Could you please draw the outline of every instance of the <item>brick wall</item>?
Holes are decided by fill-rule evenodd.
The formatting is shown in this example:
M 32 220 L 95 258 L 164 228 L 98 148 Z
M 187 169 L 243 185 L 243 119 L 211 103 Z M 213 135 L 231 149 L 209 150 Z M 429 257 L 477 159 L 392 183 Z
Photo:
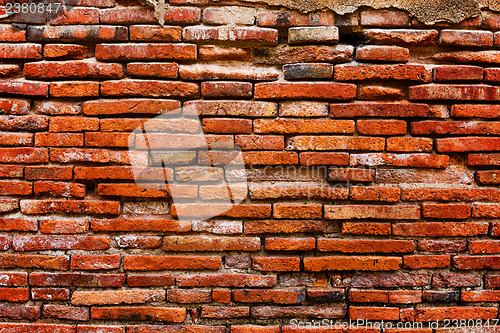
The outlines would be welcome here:
M 401 11 L 364 9 L 343 17 L 330 12 L 304 14 L 263 5 L 214 2 L 207 0 L 171 0 L 164 17 L 165 26 L 159 26 L 152 10 L 132 1 L 75 0 L 65 14 L 19 14 L 6 18 L 0 26 L 0 178 L 0 333 L 215 333 L 382 332 L 377 328 L 338 330 L 294 328 L 290 320 L 327 319 L 342 322 L 359 319 L 429 323 L 439 319 L 497 319 L 500 299 L 500 188 L 500 85 L 500 14 L 486 11 L 457 25 L 441 23 L 428 27 Z M 216 173 L 205 166 L 196 173 L 202 182 L 184 193 L 190 200 L 201 195 L 209 204 L 175 203 L 164 187 L 146 188 L 134 182 L 133 155 L 129 153 L 130 133 L 163 113 L 179 111 L 182 105 L 196 108 L 208 139 L 240 147 L 247 170 L 248 199 L 228 210 L 222 201 L 228 196 L 206 180 L 242 181 L 242 173 Z M 195 207 L 209 212 L 222 208 L 220 216 L 203 221 L 176 218 L 189 215 Z M 164 175 L 161 165 L 153 165 L 147 154 L 141 166 Z M 425 328 L 385 332 L 459 332 L 453 330 Z M 181 166 L 170 171 L 191 181 L 193 172 Z M 197 123 L 182 122 L 177 130 L 181 136 Z

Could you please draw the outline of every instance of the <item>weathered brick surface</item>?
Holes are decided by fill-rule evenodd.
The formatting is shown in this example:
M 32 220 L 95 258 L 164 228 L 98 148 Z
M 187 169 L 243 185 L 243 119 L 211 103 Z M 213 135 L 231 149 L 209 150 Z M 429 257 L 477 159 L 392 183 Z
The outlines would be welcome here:
M 426 25 L 402 10 L 364 8 L 341 16 L 329 10 L 308 13 L 264 5 L 255 1 L 171 0 L 157 12 L 135 0 L 65 0 L 65 12 L 38 16 L 22 13 L 6 18 L 0 26 L 0 232 L 0 333 L 264 333 L 456 333 L 463 331 L 428 325 L 438 320 L 499 318 L 500 286 L 500 105 L 500 14 L 488 10 L 458 24 L 439 23 Z M 292 319 L 425 322 L 424 328 L 408 329 L 292 327 Z M 437 1 L 422 2 L 425 11 Z M 472 333 L 499 331 L 473 328 Z M 241 157 L 227 150 L 241 148 Z M 238 170 L 238 156 L 247 170 Z M 441 1 L 444 6 L 458 6 L 452 1 Z M 309 6 L 299 0 L 293 6 Z

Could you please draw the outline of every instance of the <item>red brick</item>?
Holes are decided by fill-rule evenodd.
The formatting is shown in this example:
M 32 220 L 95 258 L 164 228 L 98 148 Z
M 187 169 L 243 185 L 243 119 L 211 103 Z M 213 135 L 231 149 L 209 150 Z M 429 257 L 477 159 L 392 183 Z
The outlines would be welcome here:
M 463 219 L 467 218 L 471 216 L 471 205 L 447 204 L 424 204 L 422 207 L 422 213 L 423 217 L 441 219 Z
M 19 75 L 21 69 L 19 65 L 0 65 L 0 76 L 5 77 L 15 77 Z
M 482 67 L 474 66 L 468 66 L 451 65 L 447 66 L 439 66 L 434 68 L 434 81 L 483 81 L 484 70 Z
M 196 97 L 199 93 L 199 88 L 197 84 L 191 83 L 168 81 L 138 80 L 128 80 L 114 81 L 106 81 L 101 84 L 101 92 L 103 96 L 137 96 L 160 97 Z
M 408 291 L 404 290 L 398 291 L 376 290 L 361 290 L 351 289 L 349 295 L 350 301 L 360 303 L 392 303 L 403 304 L 420 303 L 422 300 L 422 291 Z
M 244 119 L 223 119 L 219 118 L 217 119 L 207 118 L 202 120 L 203 129 L 205 133 L 222 133 L 226 134 L 235 133 L 250 134 L 252 131 L 252 121 Z
M 179 71 L 180 77 L 186 80 L 242 80 L 265 81 L 270 81 L 278 79 L 279 74 L 276 70 L 263 67 L 257 68 L 258 67 L 238 66 L 226 66 L 206 64 L 200 65 L 188 65 L 180 66 Z
M 402 220 L 406 219 L 413 220 L 420 218 L 420 206 L 386 206 L 364 205 L 347 205 L 345 206 L 325 206 L 325 218 L 338 220 L 355 219 L 389 219 Z
M 191 333 L 225 333 L 225 326 L 207 326 L 185 325 L 180 326 L 174 326 L 173 330 L 177 329 L 186 330 Z M 136 326 L 127 326 L 128 333 L 144 333 L 153 330 L 152 332 L 167 332 L 171 329 L 169 326 L 163 326 L 140 325 Z M 178 3 L 188 1 L 186 2 L 193 1 L 199 1 L 197 0 L 172 0 L 172 3 Z M 97 332 L 91 332 L 94 333 L 99 333 Z
M 128 32 L 126 27 L 93 25 L 87 26 L 73 25 L 75 26 L 30 26 L 27 31 L 29 40 L 42 41 L 46 41 L 57 40 L 58 42 L 63 41 L 79 41 L 83 40 L 88 41 L 118 41 L 127 40 L 128 36 Z
M 3 231 L 37 231 L 38 229 L 38 224 L 36 220 L 28 220 L 16 218 L 0 218 L 0 230 Z
M 471 184 L 473 181 L 473 173 L 461 170 L 436 170 L 414 169 L 378 169 L 376 176 L 376 182 L 387 184 L 404 183 L 406 184 L 411 183 L 424 184 L 428 183 L 447 184 Z M 436 155 L 437 157 L 428 154 L 429 158 L 424 155 L 420 162 L 418 157 L 415 163 L 411 162 L 410 165 L 421 166 L 432 166 L 435 168 L 443 168 L 447 167 L 449 160 L 446 155 Z
M 390 223 L 370 223 L 364 222 L 362 223 L 344 222 L 342 224 L 342 234 L 369 235 L 387 235 L 391 234 L 391 227 Z
M 164 286 L 171 286 L 175 285 L 175 279 L 173 275 L 166 274 L 160 275 L 132 275 L 128 274 L 127 277 L 127 282 L 128 286 L 133 287 L 141 287 Z
M 411 64 L 383 65 L 371 64 L 343 64 L 341 65 L 336 65 L 334 71 L 335 69 L 334 79 L 337 81 L 361 81 L 372 80 L 376 81 L 383 80 L 389 80 L 391 81 L 396 80 L 419 81 L 428 82 L 432 81 L 432 70 L 423 65 Z
M 360 287 L 367 288 L 378 287 L 389 288 L 412 287 L 418 287 L 427 286 L 429 283 L 429 274 L 403 273 L 393 272 L 391 273 L 373 273 L 357 274 L 353 276 L 351 284 L 352 287 Z
M 24 167 L 20 165 L 0 165 L 0 177 L 5 178 L 21 178 L 23 175 Z
M 155 23 L 156 21 L 153 11 L 148 8 L 144 7 L 128 7 L 124 8 L 116 8 L 104 9 L 100 11 L 100 19 L 101 23 L 108 24 L 125 24 L 130 23 L 134 24 L 147 23 Z
M 286 150 L 363 150 L 380 151 L 384 149 L 385 145 L 385 139 L 376 137 L 363 137 L 323 136 L 296 136 L 289 139 Z
M 294 239 L 286 238 L 265 238 L 265 249 L 269 251 L 305 251 L 314 250 L 316 246 L 316 240 L 313 238 L 292 238 Z
M 401 29 L 397 30 L 385 29 L 365 29 L 362 34 L 371 41 L 379 44 L 400 45 L 432 45 L 436 44 L 436 41 L 439 34 L 437 30 L 419 30 Z
M 281 45 L 274 48 L 260 48 L 255 50 L 253 54 L 253 62 L 255 63 L 271 65 L 281 65 L 297 63 L 321 62 L 328 63 L 341 63 L 350 61 L 352 59 L 354 48 L 349 45 L 323 46 L 310 45 L 306 46 L 295 46 Z
M 251 165 L 279 165 L 298 164 L 298 154 L 291 152 L 244 152 L 243 155 L 244 163 Z
M 181 221 L 164 219 L 119 219 L 101 220 L 91 219 L 91 229 L 94 231 L 120 232 L 118 231 L 129 232 L 139 232 L 143 231 L 154 232 L 181 232 L 190 231 L 191 227 L 190 223 Z
M 328 181 L 350 181 L 369 182 L 373 181 L 375 176 L 375 170 L 371 169 L 359 168 L 330 168 L 328 172 Z
M 32 183 L 20 181 L 0 181 L 0 195 L 28 195 L 32 194 Z
M 361 25 L 382 26 L 407 26 L 410 24 L 410 20 L 408 14 L 404 12 L 400 11 L 390 10 L 379 11 L 371 10 L 366 10 L 361 12 Z
M 147 41 L 170 42 L 180 42 L 182 39 L 182 27 L 169 26 L 161 27 L 150 25 L 133 25 L 129 27 L 130 39 L 133 41 Z
M 117 274 L 73 273 L 30 273 L 30 285 L 36 286 L 53 287 L 90 287 L 94 288 L 101 287 L 99 288 L 110 287 L 120 287 L 124 285 L 125 281 L 125 274 Z
M 497 308 L 479 307 L 467 307 L 461 306 L 459 307 L 439 307 L 433 308 L 429 307 L 421 308 L 409 309 L 411 314 L 408 318 L 409 320 L 417 322 L 429 322 L 438 320 L 442 321 L 446 319 L 454 320 L 467 319 L 491 319 L 496 317 Z
M 371 103 L 368 102 L 364 103 L 338 104 L 330 104 L 330 112 L 332 117 L 340 117 L 344 118 L 359 117 L 405 117 L 403 118 L 412 117 L 426 117 L 429 112 L 429 106 L 425 104 L 393 103 Z
M 73 172 L 73 167 L 46 167 L 30 166 L 25 168 L 25 178 L 33 180 L 44 179 L 53 179 L 68 180 L 72 178 Z
M 48 125 L 48 117 L 44 116 L 34 115 L 29 115 L 25 116 L 0 116 L 0 129 L 11 131 L 37 131 L 46 130 Z
M 266 119 L 256 119 L 253 123 L 253 128 L 255 133 L 269 134 L 272 133 L 284 134 L 309 133 L 354 133 L 355 123 L 351 120 L 327 120 L 319 119 L 321 120 L 311 119 L 274 119 L 270 120 Z
M 442 30 L 440 34 L 439 43 L 444 45 L 465 46 L 473 46 L 484 47 L 493 46 L 493 33 L 488 31 L 472 30 Z
M 288 44 L 295 44 L 317 42 L 325 44 L 330 43 L 336 44 L 339 40 L 339 32 L 337 27 L 333 26 L 312 26 L 308 27 L 295 27 L 289 28 L 288 33 Z
M 120 267 L 120 255 L 71 255 L 71 268 L 77 270 L 105 270 L 116 269 Z
M 410 87 L 409 94 L 409 100 L 446 100 L 469 101 L 496 101 L 500 99 L 500 88 L 486 85 L 455 85 L 434 84 L 422 85 Z
M 23 164 L 48 163 L 48 153 L 47 149 L 39 148 L 0 148 L 0 162 L 5 163 L 19 163 Z
M 0 82 L 0 93 L 4 94 L 15 95 L 31 96 L 48 97 L 48 92 L 49 84 L 45 83 L 30 81 L 12 80 Z
M 58 182 L 39 181 L 34 183 L 33 189 L 34 195 L 45 195 L 59 197 L 74 197 L 83 198 L 85 195 L 85 185 L 81 184 Z
M 84 145 L 84 137 L 82 133 L 35 133 L 35 146 L 47 147 L 82 146 Z
M 73 81 L 75 82 L 50 83 L 49 91 L 51 96 L 56 97 L 95 97 L 99 96 L 100 92 L 99 87 L 100 86 L 99 82 L 95 82 L 83 81 L 79 82 Z
M 65 234 L 84 233 L 88 232 L 88 222 L 83 220 L 53 220 L 45 219 L 40 221 L 40 232 L 44 233 L 53 234 Z
M 395 240 L 382 240 L 344 239 L 320 238 L 318 240 L 317 249 L 322 252 L 358 253 L 407 253 L 415 251 L 415 244 L 413 241 Z
M 248 325 L 242 326 L 237 326 L 233 325 L 232 327 L 231 325 L 231 333 L 279 333 L 280 331 L 279 326 L 252 326 Z
M 228 100 L 216 101 L 204 101 L 192 101 L 184 103 L 184 107 L 189 109 L 187 112 L 192 113 L 196 112 L 200 116 L 221 116 L 244 117 L 276 117 L 278 110 L 276 103 L 266 102 L 244 101 L 232 101 Z
M 399 320 L 399 308 L 389 307 L 355 307 L 351 306 L 349 309 L 349 318 L 352 320 Z
M 55 250 L 105 250 L 109 248 L 110 244 L 109 238 L 104 236 L 95 236 L 97 237 L 89 236 L 15 236 L 12 240 L 12 246 L 15 251 L 32 251 Z
M 292 80 L 325 79 L 331 79 L 333 76 L 333 65 L 325 63 L 299 63 L 295 64 L 287 64 L 283 65 L 283 70 L 284 76 L 286 80 Z
M 500 80 L 500 69 L 498 68 L 486 68 L 484 71 L 484 80 L 487 82 L 499 82 Z
M 375 201 L 394 202 L 398 202 L 400 198 L 400 194 L 401 190 L 399 188 L 389 187 L 381 187 L 377 186 L 369 187 L 355 186 L 350 187 L 350 196 L 351 200 L 360 201 Z
M 304 152 L 299 155 L 300 164 L 305 165 L 332 165 L 345 166 L 349 164 L 348 155 L 347 153 L 310 153 Z
M 257 15 L 257 24 L 260 26 L 283 27 L 298 26 L 330 26 L 334 25 L 335 17 L 332 12 L 322 12 L 320 11 L 309 14 L 305 14 L 295 11 L 267 11 Z
M 84 25 L 99 24 L 99 10 L 95 8 L 82 8 L 77 7 L 66 10 L 63 15 L 55 16 L 49 20 L 49 25 L 63 25 L 80 24 Z
M 257 234 L 264 233 L 262 234 L 273 233 L 307 233 L 324 232 L 328 230 L 328 225 L 324 221 L 316 220 L 280 220 L 279 224 L 274 221 L 249 221 L 245 222 L 244 227 L 246 234 Z
M 165 10 L 165 14 L 163 18 L 165 23 L 180 23 L 184 24 L 189 23 L 198 23 L 201 19 L 201 9 L 193 7 L 178 7 L 168 6 Z
M 404 260 L 403 267 L 411 269 L 427 269 L 442 268 L 446 268 L 450 266 L 450 262 L 451 260 L 449 255 L 430 255 L 414 255 L 404 256 L 403 259 Z
M 207 269 L 212 270 L 216 270 L 220 268 L 222 262 L 220 257 L 207 257 L 197 256 L 190 257 L 186 256 L 182 257 L 178 256 L 150 256 L 146 255 L 142 256 L 138 255 L 134 256 L 130 255 L 124 257 L 124 269 L 127 270 L 139 271 L 156 270 L 160 269 L 161 270 L 171 269 L 176 270 L 202 270 Z
M 478 201 L 494 201 L 498 202 L 500 199 L 500 193 L 495 189 L 440 189 L 425 188 L 421 189 L 402 189 L 402 200 L 405 201 Z
M 255 17 L 258 12 L 256 9 L 248 7 L 241 7 L 226 6 L 222 7 L 209 7 L 204 9 L 203 14 L 203 22 L 209 24 L 221 25 L 228 24 L 249 25 L 253 25 L 255 22 Z
M 107 290 L 105 291 L 77 291 L 73 292 L 71 302 L 74 305 L 86 306 L 97 305 L 122 304 L 149 303 L 161 302 L 165 300 L 165 291 L 157 290 Z
M 276 276 L 269 275 L 265 276 L 260 275 L 240 274 L 222 274 L 216 275 L 206 274 L 204 275 L 181 276 L 177 277 L 177 285 L 185 287 L 193 287 L 195 286 L 200 287 L 204 286 L 209 287 L 211 286 L 216 287 L 236 287 L 240 288 L 245 287 L 271 287 L 276 286 L 277 282 Z
M 211 291 L 205 290 L 176 290 L 172 289 L 167 291 L 167 301 L 169 302 L 176 303 L 187 304 L 194 303 L 192 304 L 209 303 L 212 301 Z
M 452 109 L 451 115 L 454 117 L 471 117 L 492 118 L 500 118 L 500 107 L 497 105 L 465 105 L 453 105 L 451 111 Z
M 83 214 L 119 214 L 119 202 L 107 201 L 90 201 L 68 200 L 21 200 L 21 210 L 26 214 L 43 214 L 48 213 L 63 212 Z
M 464 240 L 451 241 L 445 240 L 422 240 L 417 242 L 419 251 L 427 252 L 442 252 L 446 253 L 455 252 L 462 252 L 466 251 L 467 246 L 467 242 Z
M 67 59 L 83 59 L 91 57 L 91 52 L 90 47 L 76 44 L 46 44 L 44 47 L 43 54 L 44 58 L 48 58 L 50 59 L 54 58 Z
M 496 135 L 500 134 L 500 127 L 497 123 L 493 122 L 467 121 L 425 121 L 423 122 L 416 122 L 412 123 L 412 133 L 417 135 L 440 134 L 459 134 L 464 135 L 471 134 L 482 135 L 480 134 Z
M 276 136 L 268 135 L 264 136 L 258 135 L 235 135 L 235 144 L 239 146 L 243 150 L 284 150 L 284 136 Z
M 399 236 L 431 237 L 435 238 L 442 237 L 465 236 L 471 236 L 486 235 L 488 232 L 488 223 L 472 222 L 425 222 L 421 223 L 398 223 L 393 225 L 393 234 Z
M 33 44 L 4 44 L 0 45 L 0 57 L 4 59 L 42 59 L 42 48 L 40 44 Z
M 206 306 L 202 307 L 201 317 L 204 318 L 225 319 L 226 318 L 242 318 L 250 316 L 250 307 L 224 307 Z
M 122 78 L 124 75 L 122 65 L 118 64 L 113 64 L 95 63 L 84 61 L 53 61 L 49 62 L 37 62 L 24 64 L 24 74 L 27 78 L 40 79 L 53 79 L 66 78 L 71 79 L 94 78 L 102 78 L 115 79 Z
M 246 61 L 250 60 L 250 49 L 236 48 L 231 48 L 212 45 L 208 45 L 204 46 L 199 46 L 199 54 L 200 60 L 207 61 L 225 60 L 228 61 L 234 60 L 235 61 Z
M 350 160 L 350 164 L 354 166 L 360 165 L 367 166 L 383 166 L 383 165 L 404 167 L 447 168 L 450 159 L 449 156 L 443 155 L 421 154 L 399 154 L 377 153 L 373 153 L 371 154 L 351 154 Z
M 254 94 L 256 99 L 338 99 L 342 100 L 355 98 L 356 92 L 356 86 L 351 84 L 331 83 L 310 83 L 259 83 L 255 85 L 255 90 Z
M 485 275 L 485 287 L 490 288 L 499 288 L 500 276 L 496 275 Z M 479 284 L 480 286 L 480 283 Z
M 481 184 L 500 184 L 499 173 L 499 171 L 478 171 L 476 174 L 477 182 Z
M 57 301 L 66 301 L 70 299 L 70 293 L 69 289 L 55 288 L 32 288 L 31 291 L 31 296 L 33 300 Z
M 207 251 L 211 252 L 218 251 L 260 251 L 260 239 L 256 237 L 241 237 L 237 238 L 231 237 L 218 237 L 196 236 L 167 236 L 163 238 L 163 251 L 190 252 L 200 252 Z
M 253 84 L 246 82 L 203 82 L 201 85 L 201 92 L 204 97 L 221 98 L 233 97 L 244 98 L 248 97 L 249 98 L 253 96 Z
M 51 101 L 34 101 L 34 112 L 38 114 L 43 114 L 52 116 L 55 115 L 77 115 L 82 113 L 81 107 L 81 103 L 77 102 Z
M 112 132 L 86 132 L 85 135 L 85 142 L 86 146 L 91 147 L 129 147 L 129 139 L 130 133 Z
M 83 104 L 83 113 L 87 115 L 105 115 L 128 114 L 162 114 L 166 112 L 173 114 L 179 111 L 181 106 L 180 102 L 172 100 L 144 99 L 123 99 L 119 100 L 108 100 L 88 101 Z
M 158 77 L 174 79 L 178 77 L 178 70 L 179 66 L 175 63 L 127 63 L 127 72 L 131 75 L 135 76 Z
M 459 138 L 454 138 L 436 139 L 437 151 L 442 152 L 458 152 L 491 151 L 497 151 L 500 143 L 500 138 L 492 137 L 457 137 Z
M 197 57 L 197 50 L 196 45 L 190 44 L 173 44 L 165 43 L 159 44 L 150 43 L 134 44 L 130 43 L 128 44 L 98 44 L 96 47 L 96 58 L 99 60 L 107 60 L 105 61 L 116 60 L 138 61 L 145 60 L 177 60 L 181 61 L 186 60 L 195 60 Z
M 67 257 L 63 256 L 32 255 L 10 254 L 2 254 L 0 257 L 0 267 L 5 268 L 35 268 L 51 270 L 67 270 L 69 267 L 69 261 Z
M 108 320 L 123 321 L 150 321 L 171 322 L 180 323 L 184 322 L 186 315 L 186 309 L 155 307 L 148 306 L 144 307 L 108 307 L 104 308 L 94 307 L 91 310 L 91 318 L 94 319 Z
M 481 285 L 482 279 L 481 275 L 477 274 L 460 273 L 452 272 L 445 272 L 433 274 L 432 279 L 432 286 L 435 288 L 466 287 L 477 287 Z
M 370 45 L 368 46 L 362 46 L 357 48 L 356 53 L 356 60 L 367 61 L 375 61 L 379 62 L 383 61 L 388 62 L 408 62 L 409 58 L 409 49 L 397 46 L 374 46 Z
M 304 204 L 295 204 L 275 203 L 273 206 L 273 215 L 275 218 L 296 219 L 317 219 L 322 217 L 322 205 Z
M 99 326 L 91 325 L 93 326 L 85 325 L 78 325 L 77 328 L 77 333 L 125 333 L 125 329 L 124 327 L 114 326 Z
M 367 135 L 401 135 L 407 133 L 407 128 L 406 121 L 400 120 L 357 120 L 357 130 L 360 134 Z
M 0 27 L 0 41 L 3 42 L 26 42 L 26 31 L 9 25 L 3 25 L 1 26 Z
M 278 31 L 275 29 L 251 27 L 230 27 L 229 32 L 227 27 L 192 26 L 188 26 L 183 31 L 183 40 L 188 41 L 219 42 L 217 41 L 230 42 L 243 42 L 247 44 L 251 43 L 259 45 L 276 45 L 278 42 Z
M 307 306 L 290 306 L 286 307 L 270 306 L 261 306 L 252 308 L 252 318 L 261 319 L 284 318 L 299 318 L 303 317 L 308 318 L 341 318 L 345 316 L 346 311 L 346 307 L 329 307 Z
M 320 271 L 329 271 L 344 270 L 348 271 L 355 270 L 381 271 L 392 270 L 398 270 L 401 266 L 402 262 L 402 258 L 398 257 L 382 257 L 366 256 L 360 257 L 350 256 L 346 257 L 340 256 L 332 256 L 330 257 L 312 257 L 304 258 L 304 270 L 317 272 Z
M 7 333 L 30 333 L 34 332 L 41 333 L 49 333 L 53 332 L 62 333 L 76 333 L 75 326 L 71 325 L 53 324 L 37 324 L 31 323 L 27 324 L 19 323 L 0 323 L 0 330 L 1 330 Z
M 433 148 L 433 140 L 429 138 L 423 138 L 393 137 L 387 139 L 387 148 L 386 146 L 387 151 L 396 152 L 431 152 Z
M 83 308 L 71 307 L 60 305 L 43 305 L 43 316 L 47 318 L 52 318 L 73 320 L 80 321 L 87 321 L 90 319 L 89 310 L 88 308 Z
M 306 198 L 310 200 L 318 198 L 323 199 L 340 200 L 347 199 L 348 195 L 348 191 L 343 188 L 337 188 L 328 186 L 308 185 L 310 184 L 298 185 L 292 185 L 285 183 L 274 185 L 257 185 L 259 186 L 251 185 L 249 186 L 250 196 L 254 199 L 302 199 Z
M 2 114 L 22 115 L 26 115 L 29 113 L 30 109 L 30 102 L 22 99 L 21 99 L 4 98 L 0 99 L 0 109 Z
M 500 165 L 500 154 L 471 154 L 468 156 L 468 160 L 467 164 L 472 166 L 487 165 L 494 165 L 492 166 Z

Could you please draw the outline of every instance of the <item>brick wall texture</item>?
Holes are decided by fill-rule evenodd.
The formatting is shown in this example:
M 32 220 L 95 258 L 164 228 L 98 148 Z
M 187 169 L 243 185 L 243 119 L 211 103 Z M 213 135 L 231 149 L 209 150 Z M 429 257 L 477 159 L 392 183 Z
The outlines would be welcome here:
M 171 0 L 164 13 L 165 26 L 159 25 L 152 9 L 131 0 L 74 0 L 63 14 L 20 13 L 3 19 L 0 25 L 0 333 L 219 333 L 382 332 L 381 328 L 307 328 L 293 326 L 292 320 L 310 321 L 324 319 L 341 322 L 361 319 L 399 323 L 424 323 L 423 328 L 385 330 L 390 333 L 464 332 L 447 328 L 429 327 L 433 321 L 450 319 L 484 321 L 499 318 L 500 284 L 500 36 L 500 14 L 486 11 L 459 24 L 424 25 L 403 11 L 362 9 L 343 17 L 327 11 L 306 14 L 264 5 L 204 0 Z M 168 188 L 145 188 L 135 183 L 131 158 L 142 160 L 142 167 L 163 174 L 162 166 L 141 154 L 138 136 L 133 158 L 129 151 L 131 132 L 149 120 L 188 105 L 196 108 L 208 141 L 240 146 L 247 172 L 234 172 L 221 168 L 180 166 L 171 170 L 180 179 L 201 181 L 183 191 L 186 198 L 203 197 L 207 204 L 174 203 Z M 227 195 L 212 180 L 240 181 L 246 177 L 248 184 L 247 199 L 210 219 L 200 220 L 189 214 L 199 208 L 208 213 L 223 207 Z M 179 139 L 190 134 L 190 122 L 176 124 Z

